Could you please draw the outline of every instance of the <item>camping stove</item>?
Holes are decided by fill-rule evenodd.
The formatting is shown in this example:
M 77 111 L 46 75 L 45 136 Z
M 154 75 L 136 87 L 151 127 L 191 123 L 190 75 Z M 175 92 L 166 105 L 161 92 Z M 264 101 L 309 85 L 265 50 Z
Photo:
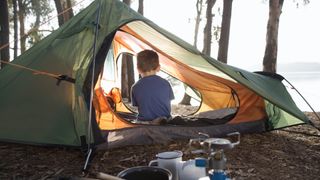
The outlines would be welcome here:
M 202 180 L 210 179 L 211 180 L 224 180 L 229 179 L 227 176 L 225 171 L 227 159 L 224 153 L 224 150 L 233 148 L 237 145 L 240 144 L 240 134 L 239 132 L 235 132 L 227 135 L 230 137 L 231 136 L 236 136 L 237 138 L 236 142 L 231 142 L 230 140 L 221 138 L 205 138 L 191 139 L 189 143 L 189 145 L 191 149 L 191 153 L 197 154 L 201 153 L 207 155 L 207 158 L 196 158 L 195 161 L 197 167 L 207 167 L 208 177 L 200 178 Z

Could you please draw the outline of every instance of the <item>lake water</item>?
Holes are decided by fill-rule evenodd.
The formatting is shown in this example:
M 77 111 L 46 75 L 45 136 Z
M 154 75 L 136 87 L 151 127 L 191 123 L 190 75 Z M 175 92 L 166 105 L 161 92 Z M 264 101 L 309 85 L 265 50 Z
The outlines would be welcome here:
M 307 101 L 315 111 L 320 111 L 320 93 L 319 95 L 320 87 L 320 72 L 278 72 L 287 79 L 302 95 Z M 302 111 L 312 111 L 309 107 L 304 101 L 298 94 L 295 90 L 291 89 L 289 85 L 288 86 L 286 85 L 288 88 L 289 93 L 291 94 L 297 105 Z

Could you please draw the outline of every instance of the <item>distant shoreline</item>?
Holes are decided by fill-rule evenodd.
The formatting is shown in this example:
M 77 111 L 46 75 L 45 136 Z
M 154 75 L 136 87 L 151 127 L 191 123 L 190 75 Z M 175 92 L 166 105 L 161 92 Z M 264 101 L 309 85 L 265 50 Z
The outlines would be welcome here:
M 320 74 L 320 71 L 280 71 L 278 72 L 279 74 L 284 73 L 288 73 L 303 74 Z
M 278 61 L 277 67 L 277 71 L 278 73 L 289 72 L 316 72 L 316 73 L 320 72 L 320 63 L 316 62 L 301 62 L 285 63 L 281 63 L 281 61 Z M 253 64 L 252 66 L 248 67 L 247 66 L 243 67 L 243 66 L 239 68 L 256 71 L 262 69 L 262 66 L 259 64 Z

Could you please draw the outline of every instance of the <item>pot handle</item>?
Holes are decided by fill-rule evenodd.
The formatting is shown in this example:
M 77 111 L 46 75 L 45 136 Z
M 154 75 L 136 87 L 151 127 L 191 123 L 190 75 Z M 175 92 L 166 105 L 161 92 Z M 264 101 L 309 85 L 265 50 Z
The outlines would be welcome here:
M 148 166 L 158 166 L 158 160 L 152 160 L 150 161 Z

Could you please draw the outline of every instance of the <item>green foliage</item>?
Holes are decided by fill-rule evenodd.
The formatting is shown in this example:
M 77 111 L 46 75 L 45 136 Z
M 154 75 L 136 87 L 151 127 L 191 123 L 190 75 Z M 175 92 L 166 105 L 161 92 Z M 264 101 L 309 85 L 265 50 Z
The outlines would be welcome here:
M 31 0 L 31 7 L 29 10 L 29 15 L 35 17 L 35 21 L 34 23 L 30 23 L 30 29 L 31 29 L 28 34 L 28 42 L 31 46 L 40 41 L 45 35 L 39 31 L 39 28 L 41 24 L 41 22 L 45 22 L 48 21 L 49 14 L 54 10 L 51 8 L 49 0 Z
M 28 32 L 24 32 L 28 35 L 27 37 L 29 46 L 32 46 L 39 41 L 45 36 L 39 29 L 40 26 L 45 22 L 47 22 L 50 14 L 54 10 L 51 5 L 49 0 L 22 0 L 22 7 L 18 7 L 18 11 L 24 12 L 24 17 L 25 15 L 26 19 L 24 23 L 27 23 L 24 25 L 29 27 L 29 31 L 27 28 L 26 31 Z M 9 9 L 9 17 L 10 23 L 13 24 L 13 7 L 12 0 L 8 1 Z M 11 34 L 13 34 L 13 25 L 12 26 L 11 24 L 10 29 Z
M 42 20 L 42 21 L 46 21 L 48 16 L 53 10 L 53 8 L 51 8 L 50 1 L 48 0 L 31 0 L 31 4 L 30 11 L 29 10 L 30 15 L 37 16 L 41 16 Z

